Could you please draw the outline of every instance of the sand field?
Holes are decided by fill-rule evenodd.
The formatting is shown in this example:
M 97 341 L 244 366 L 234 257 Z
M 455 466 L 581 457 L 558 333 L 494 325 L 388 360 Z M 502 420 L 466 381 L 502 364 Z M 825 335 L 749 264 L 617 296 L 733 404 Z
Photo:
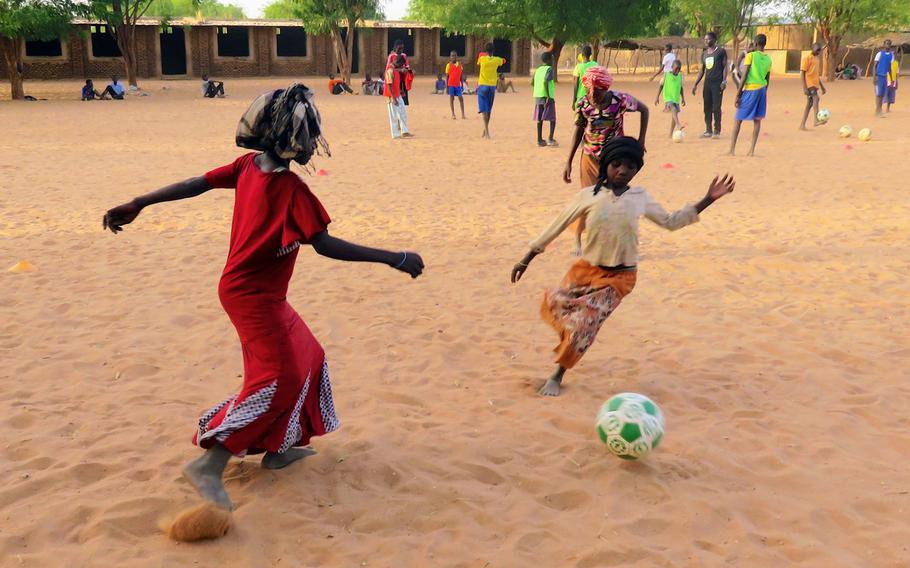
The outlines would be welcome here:
M 804 134 L 796 131 L 804 100 L 797 78 L 774 79 L 769 112 L 755 159 L 725 157 L 732 123 L 732 95 L 725 100 L 724 138 L 701 141 L 701 94 L 682 113 L 690 134 L 682 145 L 667 139 L 669 117 L 653 107 L 645 168 L 636 180 L 671 209 L 701 198 L 712 176 L 728 171 L 738 178 L 737 192 L 706 210 L 700 223 L 671 234 L 643 221 L 639 284 L 609 321 L 558 399 L 541 399 L 535 391 L 550 372 L 554 333 L 537 317 L 541 290 L 558 283 L 571 262 L 571 238 L 561 237 L 515 287 L 508 274 L 534 238 L 579 187 L 560 181 L 571 135 L 567 82 L 559 85 L 559 149 L 536 148 L 529 85 L 497 98 L 490 141 L 482 141 L 475 97 L 466 97 L 468 120 L 450 120 L 447 98 L 429 95 L 430 80 L 418 81 L 409 111 L 414 140 L 391 141 L 382 97 L 329 97 L 322 78 L 313 79 L 333 156 L 315 161 L 328 175 L 307 178 L 333 218 L 332 233 L 363 244 L 420 251 L 428 268 L 417 282 L 384 267 L 336 263 L 302 251 L 288 297 L 326 347 L 342 428 L 313 443 L 319 454 L 280 472 L 261 470 L 255 455 L 229 465 L 226 486 L 236 505 L 234 530 L 219 541 L 190 545 L 167 541 L 157 523 L 198 500 L 179 469 L 199 452 L 190 442 L 199 413 L 237 389 L 241 381 L 240 345 L 215 292 L 227 250 L 233 194 L 217 189 L 197 199 L 151 207 L 119 236 L 101 232 L 102 212 L 134 196 L 229 162 L 243 152 L 232 144 L 236 121 L 255 94 L 290 82 L 276 78 L 227 81 L 227 99 L 200 99 L 197 81 L 142 81 L 150 96 L 118 102 L 78 102 L 78 82 L 27 82 L 25 90 L 46 102 L 0 102 L 0 430 L 0 565 L 14 567 L 311 567 L 739 566 L 910 567 L 910 383 L 908 206 L 910 101 L 901 90 L 892 116 L 875 119 L 869 81 L 832 83 L 822 105 L 832 111 L 831 125 Z M 641 463 L 625 463 L 611 456 L 597 438 L 592 423 L 602 401 L 623 390 L 645 393 L 661 405 L 668 427 L 661 449 Z M 641 78 L 619 77 L 615 86 L 652 103 L 657 85 Z M 835 133 L 840 124 L 873 128 L 873 141 L 840 140 Z M 13 275 L 6 268 L 26 258 L 37 270 Z M 739 146 L 744 154 L 752 126 L 746 125 Z M 638 115 L 628 119 L 628 132 L 638 133 Z

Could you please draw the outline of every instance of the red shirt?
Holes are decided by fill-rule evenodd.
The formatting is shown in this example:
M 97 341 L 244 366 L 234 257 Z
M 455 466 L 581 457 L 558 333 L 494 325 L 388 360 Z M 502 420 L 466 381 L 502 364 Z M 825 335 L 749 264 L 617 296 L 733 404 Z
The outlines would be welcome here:
M 317 198 L 297 175 L 290 171 L 265 173 L 253 162 L 258 153 L 248 153 L 229 164 L 206 173 L 205 177 L 212 188 L 236 188 L 229 252 L 219 285 L 219 298 L 243 341 L 270 331 L 287 318 L 286 297 L 289 281 L 292 275 L 299 245 L 310 243 L 313 237 L 327 229 L 331 219 Z
M 452 87 L 460 87 L 462 83 L 463 69 L 463 65 L 457 61 L 453 64 L 451 61 L 446 64 L 447 80 L 447 86 Z
M 401 73 L 390 65 L 386 69 L 384 79 L 384 96 L 396 99 L 402 96 L 401 93 Z

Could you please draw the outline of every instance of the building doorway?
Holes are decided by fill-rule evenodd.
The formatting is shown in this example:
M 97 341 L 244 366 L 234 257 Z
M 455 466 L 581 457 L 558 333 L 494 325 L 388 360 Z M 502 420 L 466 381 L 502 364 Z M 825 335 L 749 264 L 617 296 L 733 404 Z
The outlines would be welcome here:
M 182 27 L 178 27 L 168 26 L 160 31 L 160 50 L 162 75 L 187 75 L 187 70 L 185 32 Z

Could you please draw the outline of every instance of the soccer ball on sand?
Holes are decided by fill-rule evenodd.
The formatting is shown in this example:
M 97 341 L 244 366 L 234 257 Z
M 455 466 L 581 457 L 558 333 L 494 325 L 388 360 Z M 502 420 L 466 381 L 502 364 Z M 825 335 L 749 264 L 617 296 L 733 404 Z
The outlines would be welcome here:
M 827 123 L 830 117 L 830 112 L 826 109 L 820 109 L 817 114 L 817 120 L 821 123 Z
M 630 460 L 640 459 L 658 446 L 662 438 L 664 430 L 664 421 L 659 407 L 646 396 L 634 393 L 621 393 L 610 398 L 601 408 L 597 415 L 596 426 L 599 437 L 613 454 L 623 459 Z
M 858 136 L 859 139 L 864 142 L 870 140 L 872 136 L 871 130 L 867 128 L 864 128 L 859 131 Z
M 839 130 L 838 133 L 841 138 L 847 138 L 851 136 L 852 134 L 852 129 L 850 126 L 844 125 L 846 126 L 842 126 Z
M 684 131 L 678 129 L 673 131 L 672 138 L 673 142 L 677 143 L 681 143 L 683 140 L 685 136 Z

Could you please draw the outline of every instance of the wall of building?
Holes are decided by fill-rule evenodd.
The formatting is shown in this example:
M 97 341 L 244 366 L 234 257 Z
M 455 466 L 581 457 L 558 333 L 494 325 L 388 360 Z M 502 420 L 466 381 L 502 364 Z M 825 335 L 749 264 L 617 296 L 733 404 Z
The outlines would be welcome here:
M 323 35 L 307 35 L 307 55 L 303 57 L 278 57 L 277 52 L 276 26 L 248 26 L 250 47 L 249 57 L 222 57 L 217 54 L 217 25 L 194 25 L 183 27 L 186 40 L 187 75 L 196 77 L 206 74 L 216 77 L 283 75 L 287 76 L 326 75 L 336 70 L 334 53 L 330 37 Z M 24 61 L 24 79 L 65 79 L 106 78 L 112 75 L 125 76 L 122 59 L 118 57 L 95 57 L 91 48 L 90 24 L 79 24 L 70 37 L 61 40 L 62 54 L 57 57 L 26 57 Z M 414 28 L 414 54 L 408 54 L 411 66 L 417 75 L 431 75 L 443 72 L 448 56 L 439 54 L 441 29 Z M 388 27 L 358 29 L 359 75 L 366 73 L 381 75 L 384 70 L 389 52 Z M 162 78 L 160 39 L 161 28 L 156 25 L 137 26 L 137 57 L 139 78 Z M 531 46 L 529 40 L 515 40 L 511 54 L 502 54 L 511 61 L 511 75 L 528 75 L 531 65 Z M 477 74 L 476 57 L 486 42 L 486 38 L 468 37 L 466 41 L 466 55 L 462 60 L 469 74 Z M 5 63 L 0 60 L 0 74 L 6 75 Z

